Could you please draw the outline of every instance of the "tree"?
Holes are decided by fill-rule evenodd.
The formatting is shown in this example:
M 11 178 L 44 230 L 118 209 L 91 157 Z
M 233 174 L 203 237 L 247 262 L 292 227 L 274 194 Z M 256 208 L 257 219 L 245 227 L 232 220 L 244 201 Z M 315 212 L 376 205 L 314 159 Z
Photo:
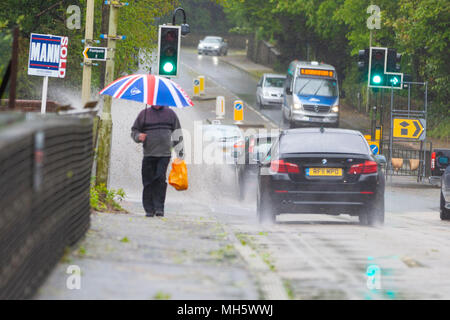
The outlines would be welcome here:
M 27 64 L 29 45 L 29 38 L 31 33 L 38 33 L 60 35 L 69 37 L 69 50 L 67 72 L 66 79 L 50 79 L 50 86 L 61 86 L 73 91 L 76 96 L 81 85 L 82 67 L 83 58 L 82 53 L 84 45 L 81 41 L 84 37 L 84 29 L 86 5 L 86 0 L 73 0 L 69 2 L 65 0 L 50 0 L 46 1 L 36 0 L 3 0 L 0 4 L 0 25 L 10 28 L 17 23 L 20 27 L 21 33 L 19 53 L 18 96 L 22 98 L 35 99 L 40 97 L 41 78 L 27 75 Z M 119 14 L 118 34 L 126 36 L 126 40 L 118 41 L 115 56 L 115 71 L 116 77 L 123 73 L 129 73 L 135 70 L 140 50 L 145 53 L 144 58 L 150 59 L 150 52 L 157 46 L 157 29 L 156 20 L 172 11 L 178 2 L 174 0 L 128 0 L 129 5 L 120 9 Z M 66 27 L 67 11 L 68 4 L 81 6 L 82 24 L 81 29 L 70 30 Z M 94 39 L 99 39 L 101 27 L 102 9 L 103 0 L 95 0 Z M 94 66 L 92 84 L 98 89 L 99 84 L 100 68 Z

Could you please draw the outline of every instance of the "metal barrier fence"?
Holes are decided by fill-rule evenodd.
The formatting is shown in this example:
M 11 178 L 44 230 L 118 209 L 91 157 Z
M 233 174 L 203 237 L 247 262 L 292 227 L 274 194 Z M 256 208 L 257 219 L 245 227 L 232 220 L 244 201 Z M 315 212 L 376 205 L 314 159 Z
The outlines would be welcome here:
M 89 192 L 93 154 L 92 134 L 93 122 L 91 116 L 66 116 L 27 114 L 26 118 L 17 116 L 15 123 L 0 127 L 0 299 L 19 299 L 30 298 L 63 254 L 66 247 L 72 245 L 84 235 L 90 224 L 90 211 Z M 15 116 L 0 114 L 0 118 L 12 120 Z
M 432 144 L 429 142 L 426 144 L 422 142 L 416 142 L 415 144 L 418 148 L 408 147 L 397 143 L 392 146 L 392 159 L 390 159 L 389 142 L 385 142 L 383 145 L 383 153 L 387 159 L 386 176 L 416 176 L 418 183 L 430 175 L 430 164 Z

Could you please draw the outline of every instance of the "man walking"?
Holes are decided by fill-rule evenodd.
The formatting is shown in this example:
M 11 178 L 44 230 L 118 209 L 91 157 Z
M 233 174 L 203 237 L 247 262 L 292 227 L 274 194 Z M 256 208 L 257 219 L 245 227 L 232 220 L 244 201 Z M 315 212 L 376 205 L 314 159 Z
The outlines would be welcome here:
M 178 117 L 173 110 L 167 107 L 157 106 L 155 105 L 140 112 L 131 129 L 131 137 L 138 143 L 143 143 L 143 151 L 144 155 L 142 163 L 142 171 L 143 193 L 142 197 L 143 205 L 147 217 L 160 216 L 164 216 L 164 206 L 167 188 L 166 177 L 167 168 L 170 161 L 172 148 L 174 146 L 179 158 L 183 158 L 183 149 L 181 129 Z M 178 129 L 176 142 L 173 138 L 173 132 Z

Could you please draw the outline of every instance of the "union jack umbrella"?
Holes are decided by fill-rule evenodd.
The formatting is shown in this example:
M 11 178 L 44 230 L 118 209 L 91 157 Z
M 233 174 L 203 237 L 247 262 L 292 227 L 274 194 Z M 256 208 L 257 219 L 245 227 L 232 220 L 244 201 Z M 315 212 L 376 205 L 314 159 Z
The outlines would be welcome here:
M 100 91 L 100 95 L 109 95 L 118 99 L 125 99 L 147 104 L 148 105 L 155 105 L 181 108 L 189 106 L 193 106 L 193 103 L 184 90 L 175 82 L 166 78 L 161 77 L 149 74 L 136 74 L 132 75 L 127 75 L 116 80 Z

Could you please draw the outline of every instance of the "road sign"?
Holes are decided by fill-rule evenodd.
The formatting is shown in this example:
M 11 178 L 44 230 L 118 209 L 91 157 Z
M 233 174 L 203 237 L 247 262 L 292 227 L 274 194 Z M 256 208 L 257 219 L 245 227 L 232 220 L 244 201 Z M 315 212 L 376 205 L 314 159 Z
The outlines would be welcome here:
M 378 142 L 372 142 L 372 144 L 370 144 L 370 148 L 373 154 L 377 155 L 379 153 L 379 149 Z
M 221 119 L 223 119 L 225 115 L 225 97 L 223 96 L 217 96 L 216 101 L 216 118 Z
M 370 148 L 374 155 L 379 154 L 379 147 L 380 143 L 379 140 L 374 140 L 376 141 L 371 140 L 371 135 L 366 135 L 364 136 L 368 143 Z
M 194 80 L 193 78 L 193 86 L 194 96 L 198 97 L 200 93 L 200 83 L 199 79 L 195 78 Z
M 244 105 L 243 101 L 239 100 L 235 100 L 233 106 L 234 104 L 234 121 L 239 122 L 243 121 L 244 117 L 243 108 L 244 110 Z
M 29 59 L 28 64 L 28 74 L 31 75 L 49 77 L 55 77 L 64 78 L 66 73 L 67 58 L 68 50 L 68 37 L 36 34 L 32 33 L 30 37 Z
M 205 88 L 205 77 L 203 76 L 198 76 L 199 82 L 199 88 L 200 94 L 204 94 Z
M 393 137 L 396 138 L 413 139 L 420 140 L 424 140 L 426 136 L 426 119 L 398 118 L 393 118 Z
M 106 61 L 107 57 L 107 48 L 103 47 L 86 47 L 83 52 L 84 57 L 87 59 L 93 60 Z

